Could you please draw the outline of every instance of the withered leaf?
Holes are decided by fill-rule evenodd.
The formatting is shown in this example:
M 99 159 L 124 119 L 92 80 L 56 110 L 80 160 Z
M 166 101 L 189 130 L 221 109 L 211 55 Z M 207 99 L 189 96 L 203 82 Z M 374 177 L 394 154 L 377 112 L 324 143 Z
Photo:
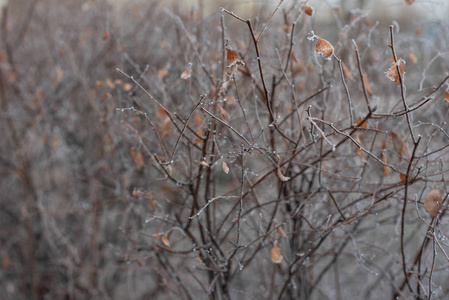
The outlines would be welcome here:
M 436 188 L 429 191 L 429 192 L 426 196 L 424 202 L 424 207 L 429 216 L 433 218 L 437 216 L 439 210 L 441 209 L 442 205 L 442 195 L 440 189 Z
M 283 258 L 283 257 L 278 246 L 274 245 L 271 250 L 270 256 L 272 261 L 272 262 L 278 264 L 282 262 Z
M 332 45 L 326 40 L 322 38 L 318 38 L 316 45 L 316 52 L 321 54 L 325 60 L 330 60 L 332 56 L 334 53 L 334 49 Z
M 396 61 L 398 62 L 393 63 L 391 67 L 386 73 L 386 77 L 392 81 L 394 81 L 399 87 L 401 84 L 401 79 L 403 82 L 404 74 L 404 70 L 406 62 L 401 58 Z M 399 76 L 398 69 L 399 68 L 400 75 Z

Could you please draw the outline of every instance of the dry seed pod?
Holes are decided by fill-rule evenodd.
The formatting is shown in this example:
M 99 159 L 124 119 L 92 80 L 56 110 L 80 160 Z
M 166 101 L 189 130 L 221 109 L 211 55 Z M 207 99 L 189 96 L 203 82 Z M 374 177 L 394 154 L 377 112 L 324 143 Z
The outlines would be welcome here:
M 439 209 L 441 209 L 442 205 L 442 196 L 441 191 L 437 188 L 430 190 L 429 192 L 426 196 L 424 202 L 424 207 L 429 216 L 433 218 L 437 216 Z

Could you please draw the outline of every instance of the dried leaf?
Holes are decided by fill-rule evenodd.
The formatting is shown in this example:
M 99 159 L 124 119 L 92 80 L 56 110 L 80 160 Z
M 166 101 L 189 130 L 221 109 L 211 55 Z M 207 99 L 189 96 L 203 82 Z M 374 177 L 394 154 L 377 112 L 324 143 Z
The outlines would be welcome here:
M 313 16 L 314 12 L 314 11 L 313 7 L 307 4 L 304 7 L 304 11 L 307 15 L 312 16 Z
M 367 120 L 364 121 L 362 117 L 359 117 L 356 121 L 356 127 L 362 128 L 366 128 L 367 126 Z
M 130 154 L 132 159 L 136 165 L 138 169 L 142 168 L 144 164 L 144 160 L 141 151 L 137 150 L 131 149 Z
M 383 165 L 383 173 L 385 176 L 389 176 L 390 172 L 391 174 L 391 170 L 390 168 L 387 164 L 387 160 L 385 155 L 382 151 L 381 156 L 381 158 L 382 162 L 386 165 Z
M 153 196 L 153 193 L 149 193 L 148 196 L 149 201 L 153 211 L 156 211 L 157 205 L 156 207 L 156 203 Z
M 205 167 L 209 167 L 209 165 L 206 159 L 204 157 L 203 160 L 201 160 L 199 164 Z
M 271 250 L 271 254 L 270 255 L 272 262 L 278 264 L 282 262 L 283 258 L 282 253 L 281 255 L 280 250 L 278 246 L 274 245 Z
M 102 40 L 107 40 L 108 39 L 110 34 L 109 35 L 109 31 L 105 30 L 104 29 L 102 36 Z
M 232 48 L 228 48 L 226 49 L 227 53 L 227 61 L 228 67 L 232 66 L 232 65 L 236 64 L 240 57 L 239 53 L 235 50 L 230 49 Z
M 164 125 L 163 130 L 161 134 L 161 138 L 164 139 L 170 134 L 170 130 L 171 126 L 170 122 L 166 122 Z
M 281 167 L 281 161 L 280 156 L 276 154 L 278 158 L 278 163 L 277 174 L 280 180 L 285 182 L 291 179 L 290 178 L 290 177 L 285 176 L 282 174 Z
M 400 135 L 393 131 L 392 130 L 389 134 L 389 135 L 392 139 L 393 143 L 393 146 L 395 150 L 399 156 L 399 161 L 401 161 L 403 156 L 404 155 L 408 153 L 407 147 L 406 143 L 404 143 Z
M 399 176 L 400 174 L 400 179 L 402 184 L 405 184 L 407 179 L 407 176 L 404 174 L 400 173 Z
M 132 88 L 133 87 L 132 84 L 128 83 L 124 83 L 123 86 L 122 85 L 124 91 L 129 92 Z
M 353 79 L 352 75 L 350 71 L 347 67 L 343 61 L 342 63 L 342 68 L 344 77 L 350 80 L 354 80 Z
M 276 231 L 281 237 L 285 237 L 286 235 L 284 231 L 280 225 L 276 220 L 274 224 L 275 224 Z
M 96 86 L 98 89 L 102 89 L 104 87 L 104 83 L 101 81 L 96 81 Z
M 198 128 L 197 133 L 197 135 L 201 137 L 202 138 L 196 137 L 195 136 L 194 143 L 199 144 L 201 145 L 203 142 L 202 136 L 203 137 L 204 137 L 204 133 L 202 129 L 203 128 Z
M 229 115 L 225 109 L 219 104 L 217 104 L 217 108 L 219 109 L 221 118 L 225 121 L 229 121 Z
M 429 192 L 426 196 L 424 202 L 424 207 L 429 216 L 433 218 L 437 216 L 438 212 L 442 207 L 442 195 L 440 189 L 436 188 L 429 191 Z
M 199 113 L 195 113 L 194 118 L 194 122 L 196 126 L 201 126 L 202 122 L 202 119 L 200 114 Z
M 412 5 L 415 0 L 405 0 L 405 1 L 408 5 Z
M 225 94 L 224 99 L 226 99 L 226 103 L 230 105 L 235 105 L 236 101 L 235 102 L 235 97 L 231 95 L 226 95 Z
M 391 68 L 386 72 L 386 77 L 391 80 L 394 81 L 399 87 L 401 84 L 401 80 L 403 80 L 404 76 L 404 70 L 406 62 L 401 58 L 399 59 L 398 59 L 396 63 L 393 63 Z M 399 77 L 398 69 L 399 68 L 400 75 Z
M 157 110 L 156 115 L 160 120 L 163 123 L 167 123 L 170 119 L 165 110 L 161 105 Z
M 417 61 L 417 60 L 416 56 L 412 50 L 410 50 L 409 53 L 409 57 L 412 63 L 416 63 Z
M 2 255 L 2 269 L 8 269 L 10 267 L 11 263 L 10 259 L 8 255 L 4 255 L 3 257 Z
M 449 92 L 446 92 L 444 96 L 444 102 L 445 102 L 449 103 Z
M 107 86 L 112 89 L 113 87 L 114 89 L 115 85 L 112 80 L 113 79 L 109 79 L 109 77 L 106 81 Z
M 187 70 L 183 71 L 180 77 L 183 79 L 187 79 L 191 77 L 191 74 L 189 69 L 185 69 Z
M 229 168 L 226 162 L 222 159 L 221 161 L 222 163 L 222 168 L 224 173 L 228 174 L 229 172 Z
M 359 137 L 360 136 L 356 136 L 355 138 L 356 142 L 361 146 L 359 147 L 357 147 L 357 151 L 358 155 L 361 159 L 362 161 L 366 161 L 365 160 L 363 156 L 363 150 L 360 148 L 364 146 L 363 145 Z
M 326 40 L 321 38 L 318 38 L 318 40 L 316 44 L 316 52 L 321 54 L 325 60 L 330 60 L 332 56 L 334 53 L 334 49 L 332 45 Z
M 371 96 L 372 96 L 372 91 L 367 77 L 367 73 L 365 71 L 363 75 L 363 80 L 365 87 L 367 93 Z
M 158 74 L 161 78 L 165 78 L 168 74 L 167 70 L 163 69 L 159 69 L 157 72 Z
M 380 146 L 381 150 L 384 150 L 386 148 L 386 144 L 385 140 L 382 140 L 381 144 L 381 148 Z
M 167 235 L 163 235 L 161 239 L 163 244 L 167 247 L 170 247 L 169 239 L 168 239 Z

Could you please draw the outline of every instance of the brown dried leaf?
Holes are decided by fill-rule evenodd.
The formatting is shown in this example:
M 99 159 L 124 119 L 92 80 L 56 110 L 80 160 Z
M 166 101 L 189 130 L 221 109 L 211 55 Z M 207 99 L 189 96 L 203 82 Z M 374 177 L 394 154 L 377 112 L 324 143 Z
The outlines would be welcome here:
M 399 161 L 401 161 L 403 156 L 404 155 L 408 153 L 407 146 L 406 144 L 398 133 L 391 131 L 389 134 L 389 135 L 392 139 L 393 143 L 393 146 L 395 150 L 399 156 Z
M 168 239 L 167 235 L 163 235 L 161 239 L 163 244 L 167 247 L 170 247 L 169 239 Z
M 391 170 L 389 166 L 387 165 L 383 165 L 383 174 L 388 177 L 391 172 Z M 385 155 L 382 151 L 381 155 L 381 159 L 384 164 L 387 164 L 387 160 Z
M 289 178 L 291 177 L 284 176 L 282 173 L 281 168 L 280 164 L 281 166 L 281 161 L 280 156 L 276 154 L 278 158 L 278 163 L 277 174 L 280 180 L 285 182 L 291 179 Z
M 217 106 L 219 110 L 221 118 L 225 121 L 229 121 L 229 115 L 225 109 L 219 104 L 217 104 Z
M 445 102 L 449 103 L 449 92 L 446 92 L 444 96 L 444 102 Z
M 180 77 L 183 79 L 187 79 L 191 77 L 191 74 L 189 69 L 185 69 L 187 70 L 183 71 Z
M 167 123 L 170 119 L 165 110 L 161 105 L 157 110 L 156 115 L 160 120 L 163 123 Z
M 412 5 L 415 0 L 405 0 L 405 1 L 408 5 Z
M 356 127 L 362 128 L 366 128 L 367 126 L 367 120 L 364 121 L 362 117 L 359 117 L 356 121 Z
M 226 49 L 227 53 L 227 61 L 228 67 L 232 66 L 232 65 L 236 64 L 240 57 L 239 53 L 235 50 L 230 49 L 232 48 L 228 48 Z
M 201 144 L 203 143 L 203 139 L 201 138 L 204 136 L 204 132 L 203 132 L 202 128 L 198 128 L 197 132 L 198 136 L 202 137 L 200 138 L 196 137 L 195 136 L 194 143 L 202 145 Z
M 280 225 L 276 220 L 274 224 L 275 224 L 276 231 L 281 237 L 285 237 L 286 235 L 284 231 Z
M 156 207 L 156 203 L 153 196 L 153 193 L 149 193 L 148 196 L 149 201 L 153 211 L 156 211 L 157 205 Z
M 200 114 L 199 113 L 195 113 L 194 118 L 194 122 L 196 126 L 201 126 L 202 122 L 202 118 Z
M 330 60 L 334 52 L 334 49 L 332 45 L 326 40 L 322 38 L 318 38 L 318 40 L 316 44 L 316 52 L 321 54 L 325 60 Z
M 224 98 L 226 99 L 226 103 L 230 105 L 235 105 L 236 101 L 235 102 L 235 97 L 231 95 L 225 95 Z
M 416 63 L 417 61 L 417 60 L 416 56 L 412 50 L 410 50 L 409 53 L 409 57 L 412 63 Z
M 112 89 L 113 87 L 114 89 L 115 85 L 113 81 L 111 81 L 113 80 L 108 78 L 106 81 L 107 86 Z
M 144 164 L 144 160 L 141 151 L 132 149 L 131 148 L 130 153 L 131 157 L 134 162 L 136 165 L 138 169 L 142 168 Z
M 166 122 L 164 125 L 163 130 L 161 134 L 161 138 L 163 139 L 169 135 L 170 133 L 171 124 L 170 122 Z
M 380 146 L 381 150 L 384 150 L 386 148 L 386 144 L 385 140 L 382 140 L 381 144 L 381 148 Z
M 367 77 L 367 73 L 365 71 L 363 75 L 363 80 L 365 87 L 367 93 L 371 96 L 372 96 L 372 91 Z
M 350 71 L 347 67 L 343 61 L 342 63 L 342 68 L 344 77 L 350 80 L 354 80 L 353 79 L 352 75 Z
M 393 63 L 391 68 L 386 72 L 386 77 L 391 80 L 394 81 L 399 87 L 401 84 L 401 78 L 403 81 L 404 75 L 404 70 L 406 62 L 401 58 L 399 59 L 398 59 L 396 63 Z M 400 75 L 399 76 L 398 70 L 398 66 L 399 68 Z
M 400 173 L 399 176 L 400 174 L 400 179 L 402 184 L 405 184 L 407 179 L 407 176 L 404 174 Z
M 163 78 L 167 76 L 168 75 L 168 71 L 164 69 L 159 69 L 157 72 L 160 77 Z
M 109 37 L 110 36 L 109 31 L 105 30 L 104 29 L 102 36 L 102 40 L 107 40 Z
M 132 88 L 133 87 L 132 84 L 128 83 L 124 83 L 123 86 L 122 85 L 124 91 L 129 92 Z
M 270 256 L 272 261 L 272 262 L 278 264 L 282 262 L 283 258 L 283 257 L 278 246 L 274 245 L 271 250 Z
M 314 11 L 313 7 L 307 4 L 304 7 L 304 11 L 307 15 L 312 16 L 313 16 L 314 12 Z
M 222 163 L 222 168 L 224 173 L 228 174 L 229 172 L 229 168 L 226 162 L 222 159 L 221 161 Z
M 440 189 L 436 188 L 429 191 L 429 192 L 426 196 L 424 202 L 424 207 L 429 216 L 433 218 L 437 216 L 438 212 L 442 207 L 442 195 Z

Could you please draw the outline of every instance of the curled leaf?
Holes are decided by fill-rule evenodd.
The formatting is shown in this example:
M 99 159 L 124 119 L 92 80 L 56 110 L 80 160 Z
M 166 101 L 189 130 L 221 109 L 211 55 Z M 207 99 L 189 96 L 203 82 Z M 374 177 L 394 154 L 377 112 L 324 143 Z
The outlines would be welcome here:
M 277 174 L 280 180 L 285 182 L 291 179 L 290 178 L 290 177 L 283 175 L 281 169 L 281 161 L 280 156 L 276 154 L 278 158 L 278 161 Z
M 429 216 L 433 218 L 437 216 L 439 210 L 441 209 L 442 205 L 442 195 L 440 189 L 436 188 L 429 191 L 429 192 L 426 196 L 424 202 L 424 207 Z
M 449 103 L 449 94 L 447 91 L 444 96 L 444 102 L 445 102 Z
M 272 261 L 272 262 L 278 264 L 282 262 L 283 258 L 283 257 L 278 246 L 274 245 L 271 250 L 270 256 Z
M 316 52 L 321 54 L 322 55 L 324 59 L 329 60 L 331 59 L 331 57 L 334 53 L 334 49 L 332 45 L 326 40 L 322 38 L 318 38 L 318 40 L 316 44 Z
M 391 67 L 386 73 L 386 77 L 391 80 L 394 81 L 399 87 L 401 84 L 402 79 L 403 81 L 404 75 L 404 70 L 406 62 L 401 58 L 396 61 L 398 62 L 393 63 Z M 399 69 L 400 75 L 398 72 L 398 67 Z

